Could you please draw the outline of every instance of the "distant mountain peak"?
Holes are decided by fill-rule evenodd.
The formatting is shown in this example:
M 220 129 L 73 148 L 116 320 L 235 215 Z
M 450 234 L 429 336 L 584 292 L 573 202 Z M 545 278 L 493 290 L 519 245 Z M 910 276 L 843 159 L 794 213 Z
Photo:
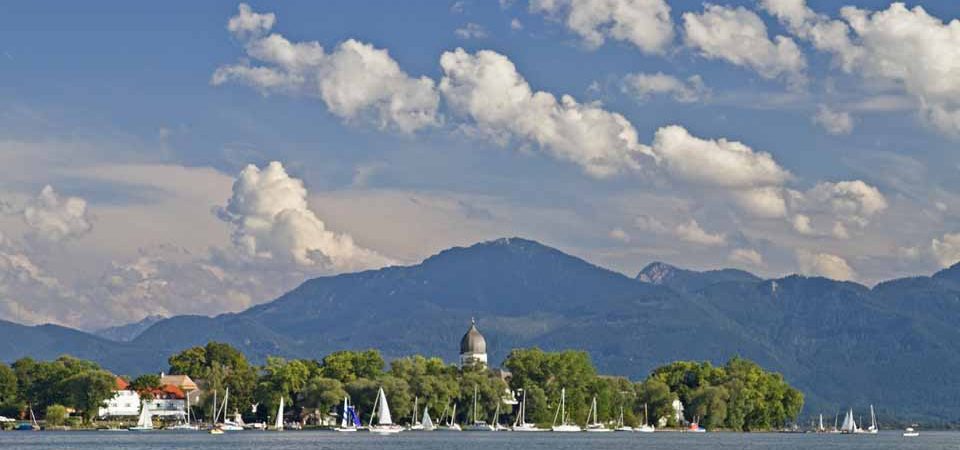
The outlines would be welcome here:
M 656 261 L 649 264 L 640 271 L 636 277 L 640 281 L 648 283 L 660 285 L 666 283 L 677 275 L 678 271 L 686 271 L 666 263 Z

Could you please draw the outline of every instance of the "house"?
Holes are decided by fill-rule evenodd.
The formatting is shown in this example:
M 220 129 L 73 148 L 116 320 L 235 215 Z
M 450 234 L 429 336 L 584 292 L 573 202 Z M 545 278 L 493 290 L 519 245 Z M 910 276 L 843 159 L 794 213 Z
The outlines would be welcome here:
M 149 405 L 149 409 L 154 417 L 186 416 L 186 393 L 180 388 L 173 385 L 165 384 L 158 388 L 152 389 L 149 393 L 153 398 L 145 401 Z
M 115 377 L 116 385 L 114 390 L 114 394 L 105 404 L 105 406 L 99 408 L 98 413 L 98 417 L 102 418 L 132 416 L 138 416 L 140 409 L 140 397 L 137 392 L 129 388 L 129 383 L 121 378 Z
M 175 386 L 186 393 L 198 390 L 198 386 L 188 375 L 168 375 L 161 373 L 160 385 L 168 385 Z

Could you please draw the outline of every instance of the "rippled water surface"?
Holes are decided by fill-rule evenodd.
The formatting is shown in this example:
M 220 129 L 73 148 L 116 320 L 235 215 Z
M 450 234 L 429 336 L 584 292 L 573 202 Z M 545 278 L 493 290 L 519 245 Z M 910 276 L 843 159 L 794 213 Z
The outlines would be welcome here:
M 960 432 L 924 432 L 917 438 L 903 438 L 900 433 L 891 431 L 872 436 L 821 435 L 811 434 L 745 434 L 723 433 L 690 434 L 682 433 L 627 434 L 613 433 L 600 435 L 583 433 L 566 435 L 546 433 L 526 434 L 512 433 L 403 433 L 393 436 L 377 436 L 366 433 L 345 434 L 330 432 L 245 432 L 221 435 L 210 435 L 202 432 L 176 433 L 159 431 L 147 433 L 115 432 L 0 432 L 0 449 L 117 449 L 124 450 L 169 449 L 208 449 L 219 450 L 269 449 L 434 450 L 499 449 L 537 450 L 620 449 L 876 449 L 960 449 Z

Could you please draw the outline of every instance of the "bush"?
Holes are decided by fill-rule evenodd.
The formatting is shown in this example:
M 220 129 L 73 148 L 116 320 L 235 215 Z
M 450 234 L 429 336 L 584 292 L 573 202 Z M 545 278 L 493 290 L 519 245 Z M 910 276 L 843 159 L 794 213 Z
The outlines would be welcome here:
M 45 416 L 47 425 L 60 426 L 64 424 L 67 416 L 67 411 L 65 407 L 58 404 L 54 404 L 47 407 Z

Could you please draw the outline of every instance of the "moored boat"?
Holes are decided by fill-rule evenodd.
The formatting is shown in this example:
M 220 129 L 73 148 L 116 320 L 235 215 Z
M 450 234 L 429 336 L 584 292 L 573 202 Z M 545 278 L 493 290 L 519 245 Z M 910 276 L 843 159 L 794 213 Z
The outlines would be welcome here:
M 393 423 L 391 414 L 385 393 L 381 386 L 378 391 L 377 399 L 375 401 L 368 428 L 371 433 L 383 435 L 396 434 L 403 431 L 403 427 Z
M 585 430 L 587 432 L 609 432 L 614 431 L 608 428 L 603 424 L 599 422 L 598 416 L 598 412 L 596 396 L 592 398 L 590 413 L 588 414 L 587 423 Z
M 561 388 L 561 400 L 554 418 L 553 424 L 550 431 L 557 432 L 579 432 L 583 430 L 578 425 L 568 422 L 565 407 L 565 388 Z

